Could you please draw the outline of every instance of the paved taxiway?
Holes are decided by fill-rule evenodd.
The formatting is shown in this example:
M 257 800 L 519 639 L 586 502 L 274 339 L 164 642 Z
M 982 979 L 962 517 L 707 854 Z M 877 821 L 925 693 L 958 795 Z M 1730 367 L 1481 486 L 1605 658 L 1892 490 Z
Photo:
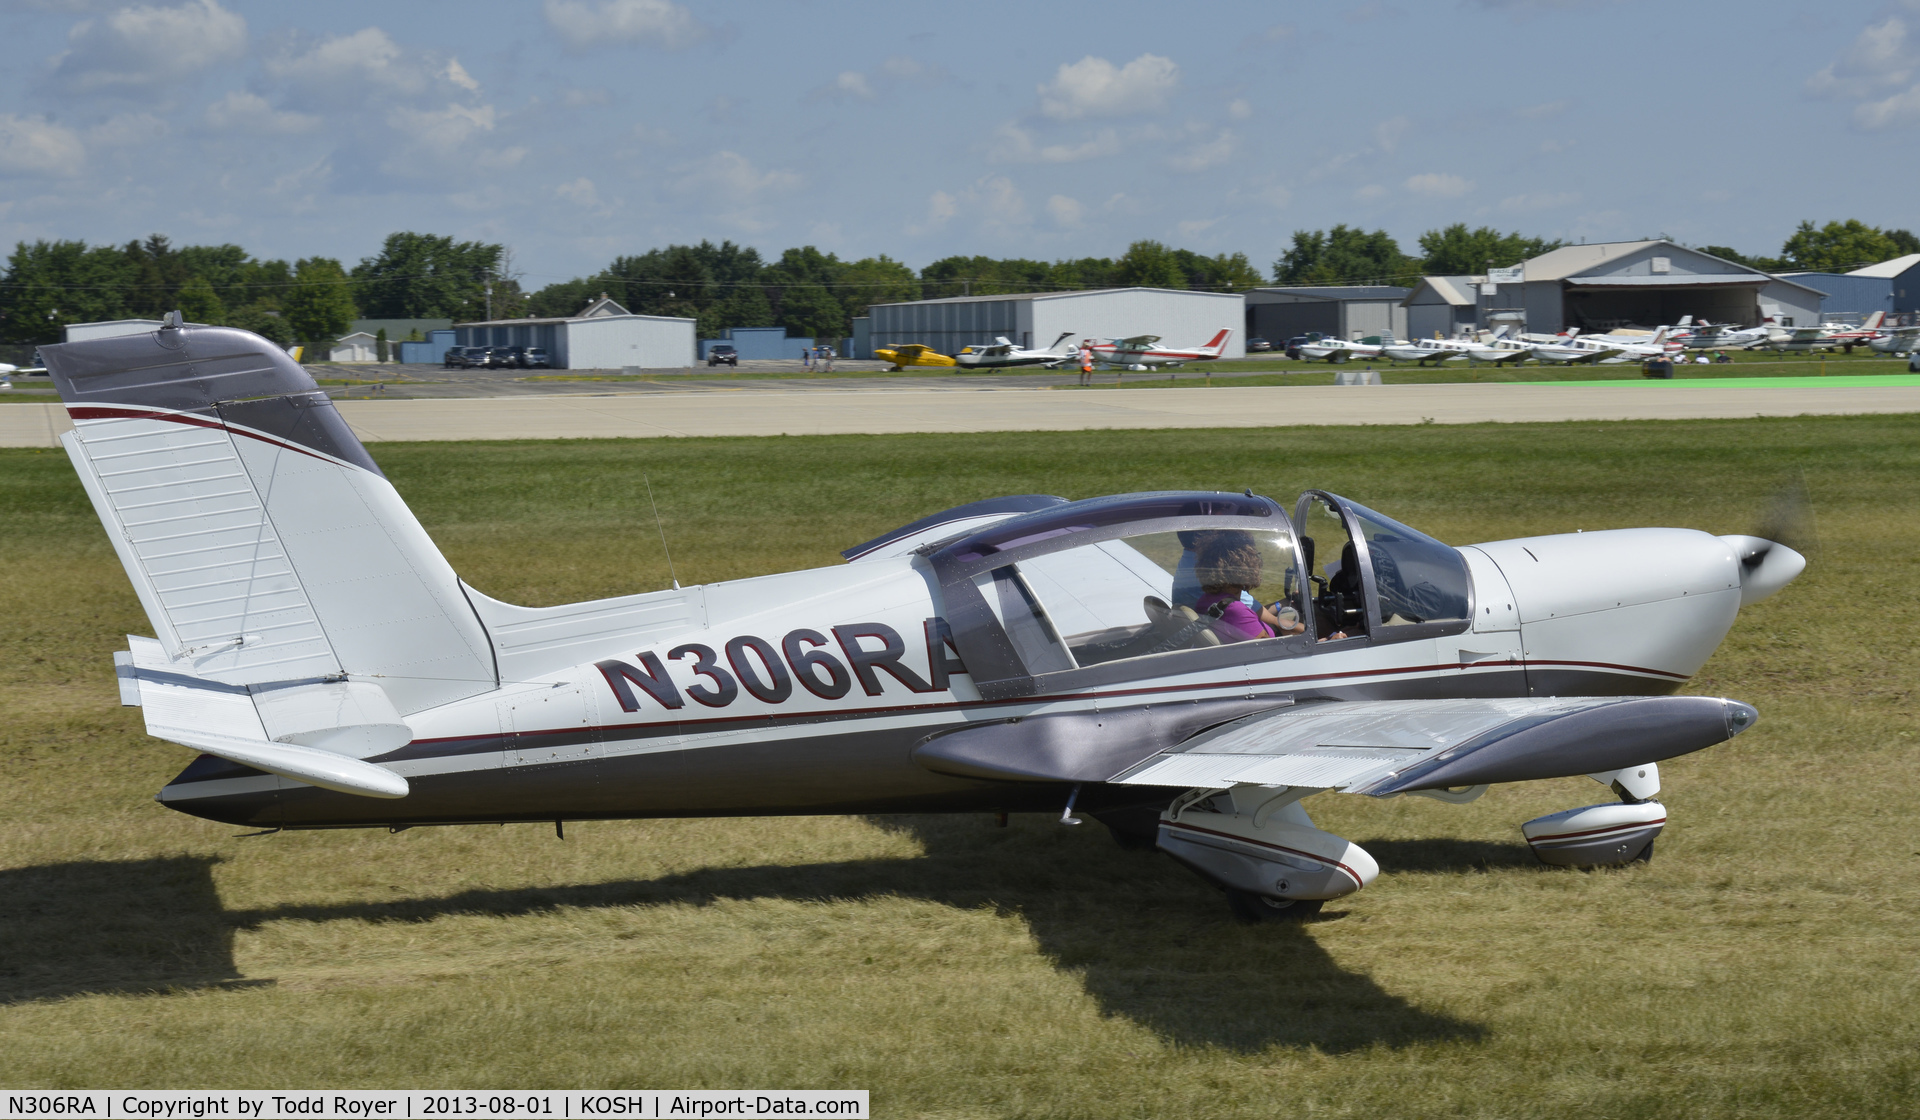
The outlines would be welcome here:
M 1732 387 L 1664 382 L 1605 386 L 1568 382 L 1343 387 L 1318 386 L 1072 391 L 1029 389 L 864 388 L 835 391 L 753 388 L 721 393 L 633 392 L 610 395 L 340 402 L 341 413 L 367 442 L 472 439 L 511 439 L 1177 428 L 1661 419 L 1920 412 L 1920 387 L 1897 385 L 1861 387 Z M 51 447 L 70 424 L 59 404 L 0 404 L 0 446 Z

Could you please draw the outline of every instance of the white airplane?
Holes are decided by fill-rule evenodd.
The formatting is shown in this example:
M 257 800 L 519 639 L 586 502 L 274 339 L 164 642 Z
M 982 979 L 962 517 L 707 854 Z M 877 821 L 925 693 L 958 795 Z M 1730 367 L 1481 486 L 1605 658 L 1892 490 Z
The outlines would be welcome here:
M 1381 353 L 1393 361 L 1413 361 L 1423 365 L 1429 362 L 1438 363 L 1465 357 L 1476 344 L 1464 339 L 1428 338 L 1402 342 L 1386 343 L 1381 346 Z
M 264 338 L 231 328 L 180 326 L 175 314 L 156 332 L 45 347 L 46 361 L 75 426 L 62 440 L 154 630 L 114 656 L 123 704 L 140 706 L 148 735 L 186 747 L 195 758 L 158 793 L 162 805 L 206 819 L 277 830 L 670 817 L 876 813 L 1082 812 L 1170 855 L 1220 887 L 1247 920 L 1294 920 L 1375 880 L 1378 863 L 1358 845 L 1313 826 L 1302 802 L 1325 791 L 1470 802 L 1492 784 L 1589 775 L 1618 799 L 1527 821 L 1521 832 L 1545 863 L 1591 867 L 1648 858 L 1665 822 L 1658 763 L 1723 742 L 1754 724 L 1755 709 L 1732 699 L 1676 694 L 1721 643 L 1741 608 L 1785 587 L 1806 562 L 1785 544 L 1678 528 L 1596 531 L 1452 547 L 1345 498 L 1309 489 L 1291 511 L 1252 492 L 1144 492 L 1078 501 L 1030 494 L 950 508 L 845 551 L 846 564 L 538 609 L 498 601 L 461 581 L 312 377 Z M 1275 604 L 1257 619 L 1239 587 Z
M 1072 332 L 1064 332 L 1046 349 L 1027 350 L 1017 347 L 1004 336 L 996 337 L 996 344 L 988 347 L 966 347 L 953 357 L 960 367 L 971 369 L 1002 368 L 1035 365 L 1058 367 L 1072 362 L 1076 348 L 1070 345 L 1062 349 L 1061 344 L 1071 337 Z
M 1908 326 L 1906 327 L 1882 327 L 1866 342 L 1870 349 L 1878 353 L 1897 354 L 1908 354 L 1920 346 L 1920 326 Z
M 1467 352 L 1471 362 L 1492 364 L 1497 366 L 1509 363 L 1519 365 L 1532 357 L 1531 350 L 1533 343 L 1509 336 L 1509 328 L 1502 326 L 1486 339 L 1470 343 Z
M 1774 321 L 1770 318 L 1760 326 L 1742 329 L 1728 325 L 1692 324 L 1680 338 L 1688 349 L 1748 349 L 1765 343 L 1769 336 L 1769 325 Z
M 1297 348 L 1302 360 L 1313 361 L 1323 360 L 1336 364 L 1358 359 L 1363 360 L 1373 360 L 1380 357 L 1384 348 L 1381 344 L 1326 337 L 1317 340 L 1303 343 Z
M 1626 351 L 1625 346 L 1579 337 L 1579 332 L 1577 328 L 1549 342 L 1532 345 L 1531 352 L 1534 358 L 1542 363 L 1575 364 L 1595 364 L 1610 359 L 1619 359 Z
M 1766 347 L 1780 352 L 1807 352 L 1817 350 L 1832 350 L 1838 348 L 1850 353 L 1855 346 L 1869 343 L 1879 330 L 1885 316 L 1885 312 L 1873 312 L 1858 328 L 1830 325 L 1796 327 L 1770 326 L 1767 331 Z
M 1115 340 L 1086 339 L 1084 344 L 1094 352 L 1095 361 L 1104 368 L 1121 368 L 1131 370 L 1144 370 L 1154 367 L 1178 367 L 1187 362 L 1218 359 L 1234 328 L 1222 328 L 1209 342 L 1202 346 L 1182 350 L 1158 346 L 1159 336 L 1145 335 Z

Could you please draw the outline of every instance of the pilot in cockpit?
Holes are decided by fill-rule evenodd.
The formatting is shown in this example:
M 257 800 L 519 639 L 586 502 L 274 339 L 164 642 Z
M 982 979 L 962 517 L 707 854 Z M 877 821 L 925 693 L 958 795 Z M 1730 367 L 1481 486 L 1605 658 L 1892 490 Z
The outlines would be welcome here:
M 1301 633 L 1306 628 L 1298 620 L 1284 621 L 1270 608 L 1242 599 L 1262 584 L 1263 557 L 1248 533 L 1240 532 L 1219 532 L 1199 542 L 1193 573 L 1203 592 L 1193 606 L 1198 613 L 1214 617 L 1213 632 L 1225 643 Z

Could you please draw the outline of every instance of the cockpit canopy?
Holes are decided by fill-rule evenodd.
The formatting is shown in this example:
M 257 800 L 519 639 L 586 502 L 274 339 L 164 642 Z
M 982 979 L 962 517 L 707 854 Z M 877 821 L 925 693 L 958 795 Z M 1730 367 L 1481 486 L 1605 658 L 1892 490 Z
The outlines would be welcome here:
M 1173 491 L 1050 503 L 918 548 L 941 582 L 952 641 L 983 694 L 991 698 L 1294 656 L 1331 642 L 1391 641 L 1464 629 L 1471 618 L 1471 586 L 1464 560 L 1450 546 L 1325 491 L 1304 494 L 1293 519 L 1273 500 L 1258 495 Z

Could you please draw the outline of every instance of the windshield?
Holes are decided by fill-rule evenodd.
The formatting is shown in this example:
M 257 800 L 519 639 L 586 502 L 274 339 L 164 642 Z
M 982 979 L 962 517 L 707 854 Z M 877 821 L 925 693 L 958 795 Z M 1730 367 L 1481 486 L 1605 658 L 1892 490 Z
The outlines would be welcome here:
M 1348 503 L 1367 544 L 1379 599 L 1378 620 L 1386 626 L 1467 619 L 1471 582 L 1466 563 L 1456 549 L 1364 507 Z

